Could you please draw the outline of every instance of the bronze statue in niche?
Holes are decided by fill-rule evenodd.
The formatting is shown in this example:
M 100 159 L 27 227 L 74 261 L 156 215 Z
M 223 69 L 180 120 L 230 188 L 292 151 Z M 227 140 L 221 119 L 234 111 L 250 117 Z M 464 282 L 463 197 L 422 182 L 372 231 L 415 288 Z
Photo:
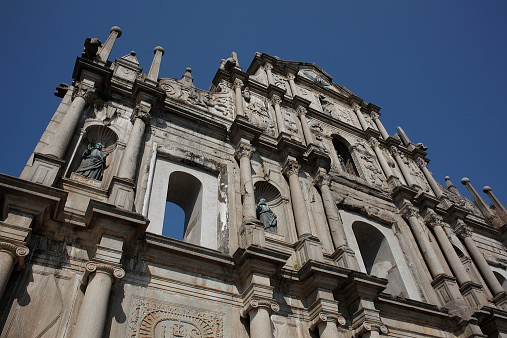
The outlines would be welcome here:
M 277 233 L 277 217 L 276 215 L 270 208 L 266 203 L 266 200 L 263 198 L 261 198 L 257 206 L 256 211 L 257 218 L 262 222 L 264 226 L 264 230 L 267 231 Z
M 103 154 L 102 151 L 103 145 L 99 142 L 94 147 L 91 143 L 84 153 L 82 157 L 83 159 L 79 167 L 76 171 L 76 173 L 86 177 L 91 178 L 97 180 L 102 180 L 103 174 L 106 167 L 106 159 L 109 153 Z

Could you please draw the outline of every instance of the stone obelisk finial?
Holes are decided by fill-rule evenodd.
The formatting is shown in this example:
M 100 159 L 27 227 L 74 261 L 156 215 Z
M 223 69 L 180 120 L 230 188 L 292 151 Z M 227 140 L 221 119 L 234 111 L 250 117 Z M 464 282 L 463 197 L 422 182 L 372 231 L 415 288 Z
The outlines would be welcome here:
M 492 191 L 491 187 L 487 186 L 486 186 L 483 188 L 483 192 L 487 194 L 490 199 L 495 207 L 495 209 L 505 217 L 507 217 L 507 210 L 500 201 L 492 192 Z
M 159 71 L 160 69 L 161 59 L 165 52 L 163 48 L 161 46 L 157 46 L 154 50 L 154 56 L 149 72 L 146 79 L 155 83 L 157 82 Z
M 117 38 L 121 37 L 122 33 L 121 29 L 117 26 L 113 26 L 110 30 L 110 34 L 99 53 L 98 56 L 99 61 L 106 63 L 109 56 L 111 52 L 115 42 Z
M 464 177 L 461 181 L 462 184 L 466 186 L 472 197 L 476 203 L 479 209 L 484 216 L 488 218 L 493 216 L 493 214 L 486 203 L 485 202 L 472 185 L 467 177 Z

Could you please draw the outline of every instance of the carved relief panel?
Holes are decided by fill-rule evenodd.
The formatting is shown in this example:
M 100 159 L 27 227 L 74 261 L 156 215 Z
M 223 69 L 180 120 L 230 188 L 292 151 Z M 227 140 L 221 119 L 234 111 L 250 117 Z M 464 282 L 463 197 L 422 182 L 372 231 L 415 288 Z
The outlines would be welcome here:
M 261 65 L 257 70 L 255 74 L 249 76 L 249 79 L 265 85 L 266 87 L 267 85 L 267 76 L 265 71 L 263 67 Z
M 207 312 L 200 309 L 169 303 L 164 303 L 151 298 L 134 298 L 134 303 L 131 310 L 129 326 L 127 332 L 128 337 L 154 337 L 211 338 L 223 337 L 223 314 L 211 312 Z
M 267 99 L 261 97 L 253 94 L 251 94 L 250 102 L 247 103 L 245 111 L 251 123 L 263 129 L 265 133 L 271 136 L 275 137 L 275 124 L 274 119 L 269 109 L 269 104 Z
M 299 119 L 296 114 L 296 112 L 292 109 L 286 107 L 282 107 L 282 113 L 284 118 L 286 130 L 292 137 L 293 138 L 301 142 L 302 142 L 303 138 L 303 136 L 300 131 L 301 130 L 300 125 Z
M 376 157 L 373 152 L 370 148 L 366 143 L 362 141 L 358 141 L 352 148 L 356 154 L 356 155 L 359 160 L 359 164 L 362 168 L 365 176 L 364 178 L 371 184 L 378 187 L 387 187 L 385 177 L 377 161 Z

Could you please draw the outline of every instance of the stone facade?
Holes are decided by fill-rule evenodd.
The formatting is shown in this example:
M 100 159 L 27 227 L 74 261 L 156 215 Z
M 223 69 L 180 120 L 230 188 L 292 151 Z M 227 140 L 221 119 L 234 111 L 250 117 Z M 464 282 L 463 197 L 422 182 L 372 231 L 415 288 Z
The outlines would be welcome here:
M 149 73 L 143 73 L 134 52 L 113 61 L 107 61 L 121 30 L 114 26 L 106 43 L 87 38 L 83 54 L 76 61 L 72 85 L 59 85 L 55 94 L 63 99 L 19 178 L 0 174 L 0 323 L 3 337 L 426 337 L 507 337 L 507 252 L 504 245 L 507 211 L 488 186 L 483 189 L 493 203 L 488 205 L 465 177 L 462 181 L 475 200 L 463 198 L 447 176 L 445 188 L 436 182 L 427 166 L 426 146 L 412 143 L 401 128 L 391 137 L 380 121 L 380 108 L 359 98 L 313 63 L 295 62 L 257 53 L 247 70 L 243 70 L 235 53 L 222 61 L 208 91 L 195 88 L 189 67 L 180 79 L 158 78 L 164 50 L 157 46 Z M 183 241 L 163 236 L 164 227 L 176 226 L 164 218 L 165 202 L 172 202 L 184 209 Z M 276 227 L 266 230 L 258 215 L 260 211 L 276 215 Z

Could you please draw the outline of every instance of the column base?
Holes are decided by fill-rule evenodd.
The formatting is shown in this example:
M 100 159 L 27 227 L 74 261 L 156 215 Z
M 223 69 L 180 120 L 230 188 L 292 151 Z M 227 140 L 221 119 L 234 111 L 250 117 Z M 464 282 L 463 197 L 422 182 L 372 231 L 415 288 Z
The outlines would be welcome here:
M 501 310 L 507 311 L 507 294 L 506 292 L 502 292 L 498 294 L 492 299 L 492 300 L 498 308 L 503 309 Z
M 354 251 L 347 245 L 339 246 L 331 256 L 334 261 L 337 262 L 338 266 L 352 270 L 359 271 L 359 266 Z
M 34 153 L 32 167 L 27 179 L 29 181 L 47 186 L 54 186 L 55 184 L 62 175 L 64 167 L 66 162 L 63 160 L 57 158 L 56 156 L 38 153 Z
M 323 254 L 322 245 L 319 239 L 313 235 L 307 234 L 303 234 L 295 244 L 295 249 L 298 260 L 302 267 L 307 261 L 311 260 L 323 262 L 324 260 Z
M 255 245 L 261 247 L 265 247 L 265 237 L 264 226 L 259 220 L 255 219 L 248 220 L 244 220 L 241 225 L 239 233 L 240 237 L 240 248 L 247 248 L 252 245 Z
M 394 176 L 390 176 L 387 180 L 388 185 L 391 190 L 393 190 L 397 187 L 402 185 L 401 181 L 398 178 Z
M 135 193 L 135 186 L 133 181 L 129 179 L 114 176 L 111 181 L 109 198 L 108 202 L 118 207 L 126 210 L 131 211 L 133 206 Z
M 478 284 L 471 282 L 467 282 L 460 286 L 460 291 L 464 298 L 467 304 L 472 307 L 479 307 L 483 305 L 489 305 L 486 297 L 481 286 Z
M 435 278 L 431 284 L 436 291 L 440 299 L 445 306 L 451 308 L 455 308 L 455 304 L 465 305 L 465 303 L 459 289 L 455 278 L 444 274 L 440 274 Z

